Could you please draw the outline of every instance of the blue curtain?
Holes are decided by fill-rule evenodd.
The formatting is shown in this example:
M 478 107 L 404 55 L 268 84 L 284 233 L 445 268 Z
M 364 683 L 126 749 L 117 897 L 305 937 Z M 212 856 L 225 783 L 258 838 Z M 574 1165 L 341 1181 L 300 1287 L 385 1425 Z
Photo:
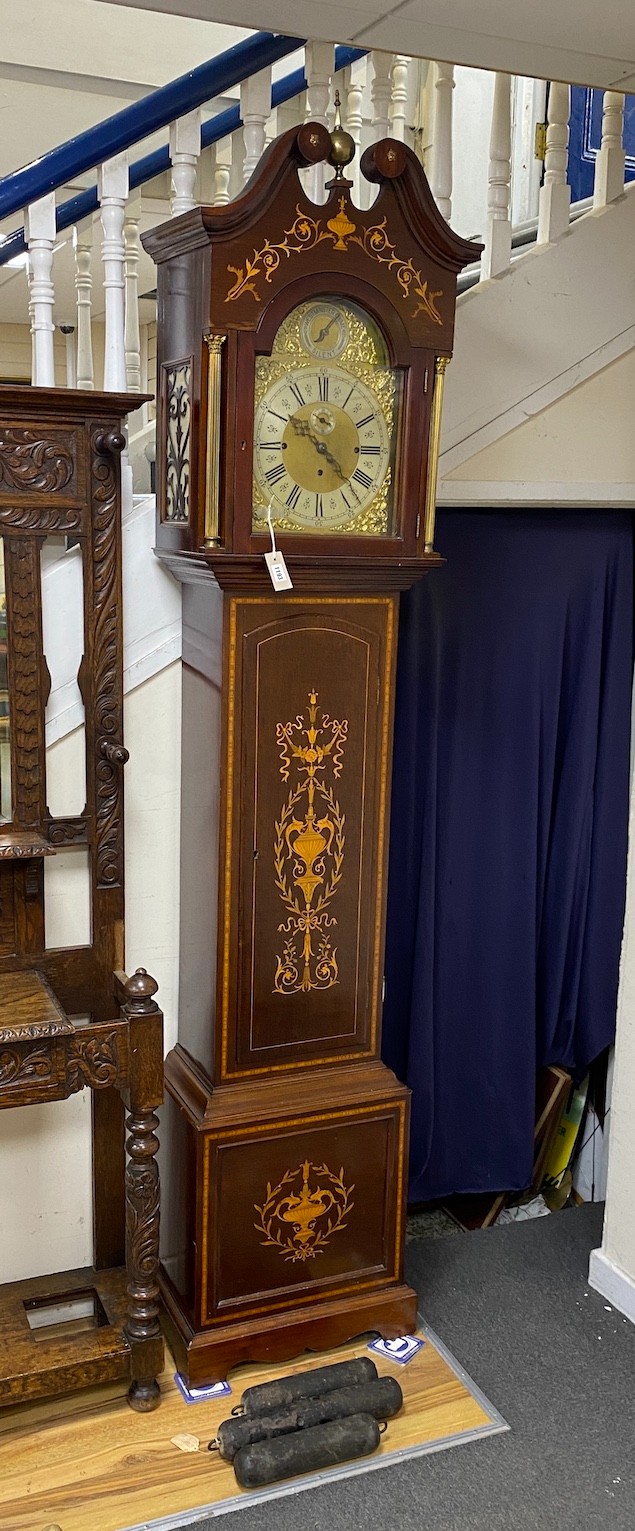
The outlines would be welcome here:
M 544 1064 L 559 1064 L 580 1076 L 613 1038 L 625 894 L 633 637 L 632 525 L 629 514 L 604 512 L 517 513 L 450 511 L 439 515 L 437 546 L 448 562 L 402 598 L 397 683 L 384 1015 L 384 1059 L 413 1090 L 410 1197 L 418 1202 L 456 1193 L 523 1189 L 531 1180 L 536 1072 Z

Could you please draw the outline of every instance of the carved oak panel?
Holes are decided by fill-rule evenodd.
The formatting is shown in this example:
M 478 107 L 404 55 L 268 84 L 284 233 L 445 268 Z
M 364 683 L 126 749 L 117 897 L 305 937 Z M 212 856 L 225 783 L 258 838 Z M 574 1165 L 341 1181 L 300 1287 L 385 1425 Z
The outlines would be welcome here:
M 79 525 L 81 517 L 79 507 L 73 508 L 73 503 L 85 499 L 85 477 L 83 468 L 81 438 L 73 427 L 57 428 L 43 422 L 36 427 L 17 424 L 0 424 L 0 523 L 22 529 L 69 530 Z

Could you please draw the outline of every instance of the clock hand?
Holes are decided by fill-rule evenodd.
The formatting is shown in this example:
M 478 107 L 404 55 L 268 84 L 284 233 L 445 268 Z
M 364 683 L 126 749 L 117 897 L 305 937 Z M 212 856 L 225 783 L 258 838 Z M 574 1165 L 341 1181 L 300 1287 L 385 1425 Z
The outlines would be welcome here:
M 333 325 L 336 322 L 333 316 L 328 322 L 320 331 L 314 340 L 314 344 L 319 344 L 325 339 Z
M 318 440 L 310 428 L 307 421 L 291 415 L 290 422 L 297 434 L 309 439 L 316 449 L 325 459 L 342 480 L 342 483 L 347 479 L 339 463 L 325 443 Z

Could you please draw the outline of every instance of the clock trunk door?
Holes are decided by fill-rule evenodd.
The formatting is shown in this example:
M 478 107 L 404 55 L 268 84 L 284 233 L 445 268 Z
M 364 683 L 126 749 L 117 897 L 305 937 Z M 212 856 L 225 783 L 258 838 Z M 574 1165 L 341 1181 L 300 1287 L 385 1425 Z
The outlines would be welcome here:
M 226 728 L 226 858 L 223 889 L 224 938 L 221 962 L 220 1077 L 226 1077 L 376 1053 L 382 970 L 382 918 L 385 896 L 391 679 L 394 661 L 395 597 L 384 596 L 295 603 L 286 599 L 283 609 L 275 598 L 236 598 L 230 602 L 229 625 L 234 674 Z

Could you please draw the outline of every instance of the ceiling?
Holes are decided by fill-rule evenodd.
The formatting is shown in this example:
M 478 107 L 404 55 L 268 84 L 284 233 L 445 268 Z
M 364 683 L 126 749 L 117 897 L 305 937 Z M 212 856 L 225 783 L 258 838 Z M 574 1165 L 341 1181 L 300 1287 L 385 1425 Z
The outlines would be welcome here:
M 239 0 L 134 0 L 135 9 L 171 14 L 344 43 L 523 75 L 635 92 L 635 5 L 632 0 L 520 0 L 401 0 L 395 5 L 386 0 L 309 0 Z M 129 0 L 107 0 L 127 7 Z

